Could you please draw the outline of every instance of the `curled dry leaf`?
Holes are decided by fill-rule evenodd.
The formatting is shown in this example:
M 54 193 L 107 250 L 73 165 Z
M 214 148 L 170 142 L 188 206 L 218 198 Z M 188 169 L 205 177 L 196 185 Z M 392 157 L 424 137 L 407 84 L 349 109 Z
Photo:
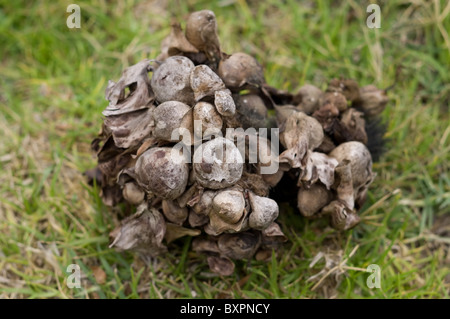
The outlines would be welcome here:
M 154 100 L 154 95 L 151 89 L 148 75 L 149 69 L 149 60 L 144 60 L 130 67 L 129 67 L 124 70 L 120 79 L 117 83 L 110 81 L 109 82 L 105 92 L 105 97 L 110 103 L 108 107 L 101 113 L 106 116 L 118 115 L 143 109 L 150 107 Z M 128 88 L 130 93 L 126 96 L 124 90 Z
M 94 140 L 93 147 L 97 150 L 98 164 L 98 169 L 101 173 L 101 193 L 100 195 L 105 205 L 109 206 L 113 206 L 119 203 L 123 200 L 121 186 L 116 183 L 119 172 L 126 167 L 133 164 L 132 154 L 133 148 L 127 149 L 118 148 L 114 143 L 112 136 L 109 136 L 105 141 L 103 145 L 99 147 L 100 139 Z
M 268 185 L 260 174 L 249 173 L 244 171 L 241 180 L 235 185 L 241 187 L 242 189 L 249 190 L 255 193 L 256 195 L 265 197 L 269 195 L 269 189 Z
M 198 49 L 193 46 L 186 38 L 181 27 L 180 23 L 174 22 L 171 25 L 171 31 L 170 35 L 163 40 L 161 44 L 161 52 L 159 56 L 155 60 L 162 61 L 171 56 L 178 55 L 185 53 L 199 53 Z
M 124 113 L 119 115 L 107 116 L 104 121 L 105 125 L 111 130 L 114 142 L 118 148 L 130 148 L 138 145 L 146 138 L 150 136 L 153 127 L 152 122 L 153 107 L 132 112 Z
M 125 150 L 116 146 L 112 136 L 107 138 L 102 146 L 98 148 L 98 154 L 97 152 L 98 162 L 98 167 L 102 174 L 102 177 L 107 179 L 110 178 L 115 179 L 117 175 L 121 170 L 127 166 L 132 159 L 131 155 L 132 149 Z
M 201 231 L 197 229 L 191 229 L 183 227 L 182 226 L 170 223 L 167 223 L 166 226 L 165 240 L 169 243 L 179 238 L 186 236 L 197 236 L 201 234 Z
M 132 250 L 144 255 L 154 256 L 166 251 L 166 247 L 162 243 L 166 230 L 166 225 L 163 216 L 156 209 L 147 207 L 147 204 L 143 204 L 138 207 L 137 212 L 133 215 L 128 217 L 121 222 L 121 226 L 112 231 L 110 234 L 113 240 L 110 246 L 110 248 L 114 247 L 119 250 Z
M 231 223 L 223 220 L 218 214 L 212 213 L 210 215 L 210 220 L 208 224 L 204 228 L 205 232 L 209 235 L 213 236 L 217 236 L 225 232 L 240 232 L 248 229 L 248 221 L 247 214 L 248 216 L 248 211 L 246 208 L 243 213 L 242 217 L 239 221 L 235 223 Z
M 338 160 L 325 154 L 321 153 L 308 151 L 308 155 L 306 157 L 306 163 L 303 169 L 301 170 L 298 181 L 299 187 L 301 184 L 307 187 L 319 181 L 323 183 L 329 190 L 334 183 L 334 173 L 335 169 L 338 164 Z
M 266 103 L 269 102 L 266 107 L 273 108 L 277 105 L 281 105 L 294 104 L 299 103 L 299 99 L 298 99 L 297 95 L 294 95 L 288 91 L 278 89 L 267 84 L 268 83 L 263 83 L 261 87 L 261 92 L 262 97 Z
M 293 112 L 286 122 L 284 132 L 280 134 L 281 143 L 288 149 L 279 155 L 280 163 L 288 163 L 293 168 L 304 167 L 303 159 L 307 155 L 308 150 L 312 150 L 321 145 L 324 135 L 322 127 L 318 121 L 302 112 Z
M 201 197 L 202 188 L 198 188 L 200 187 L 195 183 L 193 183 L 190 187 L 186 189 L 184 193 L 179 196 L 176 200 L 179 206 L 181 207 L 185 207 L 194 199 L 195 202 L 197 202 L 199 198 L 200 195 Z
M 109 186 L 110 185 L 105 185 L 104 187 L 103 185 L 100 193 L 100 197 L 102 198 L 103 203 L 107 206 L 112 207 L 116 205 L 121 202 L 122 202 L 123 198 L 122 192 L 121 188 L 117 185 Z
M 342 167 L 336 172 L 340 174 L 339 179 L 339 183 L 337 187 L 338 191 L 338 197 L 342 199 L 348 206 L 351 202 L 350 195 L 347 195 L 350 187 L 354 190 L 352 195 L 357 204 L 361 206 L 364 201 L 367 190 L 369 186 L 372 182 L 375 176 L 372 172 L 372 159 L 369 151 L 365 145 L 359 142 L 348 142 L 340 145 L 328 155 L 335 158 L 336 158 Z M 346 186 L 351 182 L 351 186 Z M 353 209 L 352 204 L 349 209 Z M 339 194 L 339 190 L 341 190 L 341 194 Z

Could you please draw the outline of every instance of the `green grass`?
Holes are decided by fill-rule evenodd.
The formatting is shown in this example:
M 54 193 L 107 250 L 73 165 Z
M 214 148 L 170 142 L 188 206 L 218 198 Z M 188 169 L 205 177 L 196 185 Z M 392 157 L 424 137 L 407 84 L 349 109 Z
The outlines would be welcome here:
M 81 8 L 82 24 L 78 31 L 66 28 L 66 6 L 74 1 L 0 1 L 0 298 L 217 298 L 221 297 L 248 298 L 449 298 L 450 286 L 449 254 L 450 240 L 449 114 L 450 94 L 450 3 L 446 1 L 381 1 L 382 29 L 368 29 L 365 24 L 367 3 L 359 1 L 338 2 L 317 1 L 221 1 L 211 5 L 206 1 L 151 1 L 139 4 L 134 1 L 96 2 L 77 1 Z M 374 168 L 378 175 L 370 190 L 369 199 L 362 212 L 363 223 L 352 231 L 340 233 L 328 228 L 325 221 L 306 221 L 299 217 L 284 213 L 279 219 L 291 242 L 273 254 L 270 262 L 238 262 L 236 275 L 225 278 L 211 277 L 205 259 L 188 251 L 190 240 L 179 240 L 171 246 L 171 254 L 146 263 L 127 253 L 120 253 L 108 248 L 108 234 L 117 224 L 119 210 L 106 208 L 98 197 L 98 190 L 87 186 L 81 172 L 95 166 L 95 158 L 90 151 L 90 142 L 101 128 L 101 112 L 106 105 L 103 95 L 108 79 L 119 79 L 122 69 L 145 58 L 153 58 L 158 54 L 160 40 L 169 33 L 170 17 L 182 19 L 191 11 L 205 8 L 213 9 L 217 16 L 222 46 L 226 52 L 244 51 L 253 55 L 263 64 L 269 84 L 294 91 L 305 82 L 325 88 L 328 79 L 335 77 L 355 78 L 361 85 L 373 83 L 382 88 L 395 84 L 389 94 L 391 101 L 383 115 L 388 124 L 389 149 Z M 69 289 L 66 285 L 66 267 L 73 262 L 81 266 L 82 288 Z M 381 268 L 382 289 L 369 289 L 366 285 L 367 273 L 360 270 L 377 263 Z M 93 272 L 94 265 L 106 272 L 106 280 L 97 282 Z M 322 252 L 328 261 L 327 268 L 323 259 L 310 268 L 311 260 Z M 307 279 L 320 272 L 316 281 Z

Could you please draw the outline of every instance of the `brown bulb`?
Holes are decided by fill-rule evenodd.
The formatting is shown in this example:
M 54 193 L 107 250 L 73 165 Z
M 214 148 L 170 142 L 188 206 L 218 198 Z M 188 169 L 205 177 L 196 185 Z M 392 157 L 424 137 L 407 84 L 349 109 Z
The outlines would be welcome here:
M 236 53 L 220 62 L 218 70 L 218 74 L 222 79 L 228 88 L 233 91 L 239 91 L 246 88 L 247 86 L 254 87 L 260 87 L 265 81 L 263 69 L 256 59 L 249 55 L 244 53 Z
M 168 101 L 177 101 L 185 103 L 189 105 L 193 105 L 195 100 L 194 97 L 194 93 L 191 88 L 190 81 L 190 76 L 194 66 L 193 62 L 188 58 L 181 56 L 168 57 L 156 70 L 155 70 L 151 80 L 151 86 L 155 94 L 157 101 L 161 103 Z
M 188 17 L 186 24 L 186 36 L 187 40 L 199 50 L 203 52 L 212 60 L 217 60 L 220 56 L 220 44 L 217 32 L 217 21 L 214 12 L 207 10 L 200 11 L 194 12 Z
M 189 175 L 189 167 L 183 155 L 177 150 L 166 147 L 156 147 L 148 150 L 141 155 L 136 162 L 135 171 L 140 185 L 150 192 L 162 198 L 173 200 L 180 196 L 184 191 L 186 187 Z

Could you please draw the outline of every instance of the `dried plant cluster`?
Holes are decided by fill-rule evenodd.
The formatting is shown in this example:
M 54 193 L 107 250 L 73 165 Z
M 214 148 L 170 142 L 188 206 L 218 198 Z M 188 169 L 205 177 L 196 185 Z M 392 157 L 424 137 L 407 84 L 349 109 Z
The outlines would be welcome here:
M 187 20 L 184 32 L 179 23 L 173 23 L 170 35 L 162 42 L 160 55 L 154 60 L 144 60 L 124 70 L 118 82 L 109 81 L 105 94 L 109 104 L 103 112 L 104 120 L 101 132 L 91 145 L 99 157 L 95 177 L 101 187 L 101 195 L 105 204 L 114 206 L 124 201 L 136 208 L 136 212 L 122 221 L 120 226 L 111 233 L 113 247 L 122 250 L 132 250 L 144 255 L 155 255 L 167 252 L 167 244 L 183 236 L 195 236 L 191 249 L 206 255 L 211 271 L 228 276 L 234 272 L 234 260 L 255 258 L 263 259 L 287 240 L 276 220 L 279 214 L 278 203 L 271 198 L 271 190 L 281 187 L 285 179 L 296 179 L 298 209 L 303 216 L 310 218 L 329 216 L 332 227 L 341 230 L 351 229 L 359 222 L 357 211 L 364 202 L 368 188 L 374 177 L 371 155 L 367 147 L 366 121 L 376 118 L 388 102 L 385 92 L 372 86 L 360 87 L 353 80 L 332 80 L 325 92 L 312 85 L 305 85 L 295 95 L 266 85 L 262 66 L 252 57 L 244 53 L 225 54 L 221 49 L 214 12 L 206 10 L 192 13 Z M 279 128 L 282 152 L 253 164 L 248 161 L 250 154 L 239 151 L 233 136 L 224 139 L 226 128 Z M 270 154 L 271 140 L 256 134 L 244 137 L 246 142 L 255 139 L 262 154 Z M 262 167 L 273 162 L 279 163 L 279 169 L 273 174 L 262 174 Z M 194 125 L 194 121 L 200 121 L 201 125 Z

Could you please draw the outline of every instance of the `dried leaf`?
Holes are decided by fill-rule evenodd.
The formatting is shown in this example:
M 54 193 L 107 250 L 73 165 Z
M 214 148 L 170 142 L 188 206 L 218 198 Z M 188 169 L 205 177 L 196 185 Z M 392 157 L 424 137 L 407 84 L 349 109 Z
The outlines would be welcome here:
M 165 236 L 167 243 L 169 243 L 179 238 L 186 236 L 197 236 L 201 234 L 201 231 L 197 229 L 191 229 L 180 226 L 175 224 L 169 223 L 165 224 L 167 225 Z
M 354 141 L 341 144 L 332 151 L 328 156 L 336 158 L 342 167 L 336 171 L 339 180 L 335 186 L 338 190 L 338 197 L 348 205 L 352 210 L 354 206 L 348 204 L 351 202 L 349 180 L 351 179 L 351 185 L 353 192 L 353 200 L 357 203 L 360 208 L 363 203 L 369 186 L 375 178 L 375 175 L 372 171 L 372 159 L 369 151 L 365 145 L 359 142 Z
M 198 53 L 199 51 L 187 40 L 181 27 L 180 23 L 174 21 L 171 25 L 172 29 L 170 34 L 167 39 L 163 40 L 164 45 L 161 49 L 162 53 L 167 52 L 167 55 L 170 56 L 179 55 L 185 53 Z
M 346 205 L 349 210 L 353 210 L 354 206 L 354 191 L 350 161 L 346 160 L 340 163 L 338 167 L 336 167 L 336 174 L 338 178 L 339 183 L 336 189 L 337 194 L 337 198 Z
M 281 154 L 280 153 L 279 159 L 280 163 L 288 163 L 293 168 L 304 167 L 305 164 L 301 162 L 307 154 L 308 150 L 314 149 L 321 145 L 324 135 L 322 127 L 318 121 L 302 112 L 293 112 L 287 120 L 284 132 L 280 134 L 281 142 L 288 149 Z
M 132 156 L 135 158 L 137 158 L 141 155 L 148 149 L 153 146 L 156 145 L 157 141 L 155 138 L 150 138 L 152 137 L 145 139 L 139 148 L 136 153 L 137 154 Z
M 106 116 L 118 115 L 139 110 L 150 107 L 154 100 L 154 95 L 151 89 L 150 82 L 148 75 L 150 60 L 144 60 L 132 66 L 127 68 L 123 71 L 122 76 L 118 82 L 109 81 L 105 94 L 106 99 L 110 101 L 109 105 L 102 113 Z M 125 97 L 125 91 L 126 87 L 130 90 L 129 94 Z
M 206 225 L 204 229 L 206 233 L 213 236 L 217 236 L 223 233 L 228 231 L 233 232 L 239 232 L 248 229 L 248 218 L 246 218 L 248 214 L 248 210 L 244 208 L 244 212 L 241 219 L 235 223 L 226 222 L 215 213 L 210 213 L 210 219 L 209 224 Z
M 149 137 L 154 126 L 153 121 L 153 108 L 147 108 L 145 109 L 106 117 L 104 121 L 105 125 L 111 130 L 114 141 L 117 147 L 122 148 L 130 148 L 139 145 L 144 139 Z
M 302 184 L 307 187 L 315 183 L 319 180 L 329 189 L 334 183 L 334 172 L 338 162 L 335 158 L 327 156 L 326 154 L 315 152 L 308 151 L 306 158 L 306 163 L 299 176 L 298 183 L 299 187 Z
M 203 192 L 203 188 L 198 186 L 196 182 L 194 184 L 187 189 L 186 189 L 184 193 L 182 194 L 176 199 L 180 207 L 186 207 L 189 203 L 193 205 L 194 205 L 199 201 L 201 197 Z
M 110 248 L 114 247 L 119 250 L 131 250 L 146 255 L 154 256 L 166 251 L 166 247 L 161 243 L 166 233 L 166 225 L 163 216 L 156 209 L 147 207 L 147 204 L 141 204 L 134 215 L 128 217 L 121 222 L 121 226 L 112 231 L 110 235 L 114 241 L 110 244 Z

